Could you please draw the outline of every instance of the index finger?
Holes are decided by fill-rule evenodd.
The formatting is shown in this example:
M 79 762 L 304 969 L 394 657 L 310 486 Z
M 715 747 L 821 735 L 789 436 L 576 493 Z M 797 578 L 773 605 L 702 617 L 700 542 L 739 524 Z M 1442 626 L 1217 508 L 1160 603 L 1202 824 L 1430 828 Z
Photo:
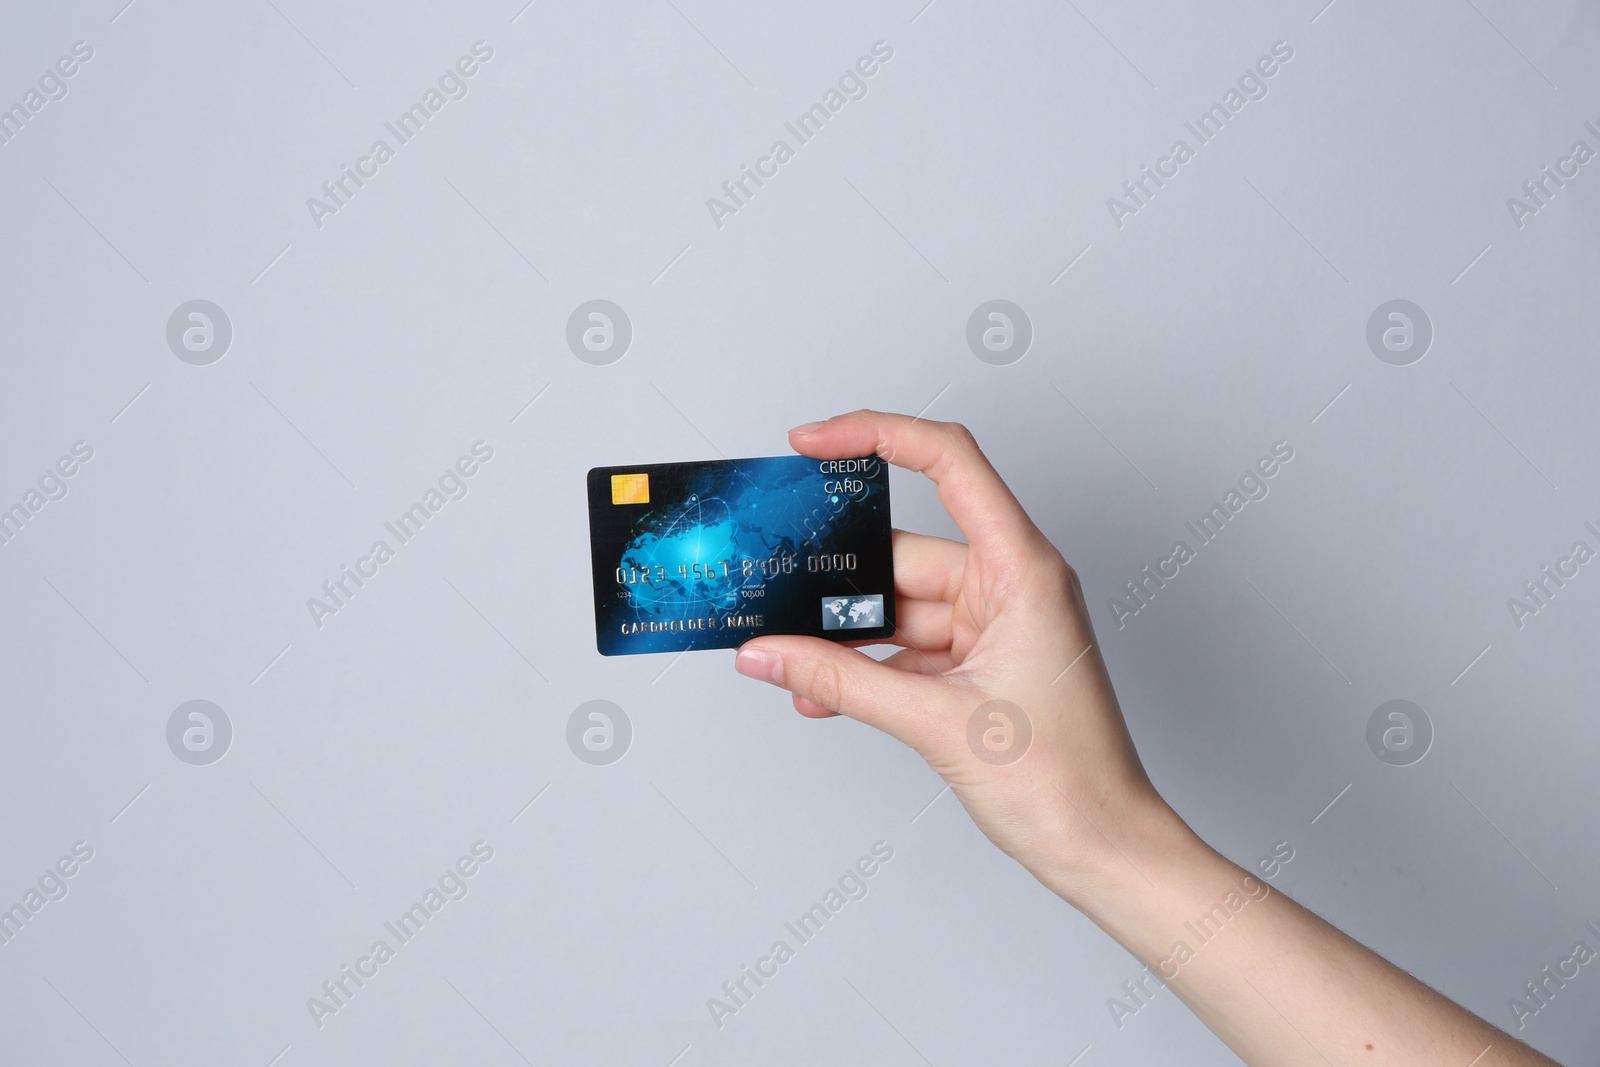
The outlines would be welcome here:
M 1038 535 L 1037 528 L 978 446 L 972 434 L 960 423 L 931 421 L 900 414 L 864 409 L 816 423 L 804 424 L 789 431 L 791 446 L 799 453 L 819 459 L 843 459 L 875 454 L 894 465 L 924 474 L 934 482 L 940 500 L 971 545 L 1015 544 Z

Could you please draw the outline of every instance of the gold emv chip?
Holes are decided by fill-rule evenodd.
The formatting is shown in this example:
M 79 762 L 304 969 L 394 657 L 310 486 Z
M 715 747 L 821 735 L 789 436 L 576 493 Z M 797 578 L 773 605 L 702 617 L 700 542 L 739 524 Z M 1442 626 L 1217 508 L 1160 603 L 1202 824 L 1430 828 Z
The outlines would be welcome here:
M 649 477 L 647 473 L 634 473 L 632 474 L 615 474 L 611 476 L 611 490 L 613 505 L 630 504 L 644 504 L 649 502 Z

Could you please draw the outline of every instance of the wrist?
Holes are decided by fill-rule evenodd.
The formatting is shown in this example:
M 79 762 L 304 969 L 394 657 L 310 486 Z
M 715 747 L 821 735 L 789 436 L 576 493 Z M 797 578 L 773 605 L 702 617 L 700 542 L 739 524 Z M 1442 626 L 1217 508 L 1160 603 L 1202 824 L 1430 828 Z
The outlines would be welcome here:
M 1105 827 L 1102 842 L 1111 857 L 1091 872 L 1080 871 L 1057 884 L 1045 883 L 1146 965 L 1170 956 L 1179 942 L 1188 943 L 1194 930 L 1184 922 L 1216 913 L 1219 904 L 1232 912 L 1236 900 L 1240 909 L 1248 902 L 1266 901 L 1270 889 L 1211 848 L 1164 803 L 1142 810 L 1129 812 L 1126 818 Z M 1175 977 L 1162 971 L 1163 980 Z
M 1071 802 L 1067 815 L 1080 825 L 1072 832 L 1076 843 L 1065 843 L 1051 854 L 1057 858 L 1036 874 L 1043 884 L 1108 931 L 1123 912 L 1215 866 L 1232 867 L 1205 843 L 1152 788 L 1141 794 L 1115 802 L 1093 805 L 1080 801 Z

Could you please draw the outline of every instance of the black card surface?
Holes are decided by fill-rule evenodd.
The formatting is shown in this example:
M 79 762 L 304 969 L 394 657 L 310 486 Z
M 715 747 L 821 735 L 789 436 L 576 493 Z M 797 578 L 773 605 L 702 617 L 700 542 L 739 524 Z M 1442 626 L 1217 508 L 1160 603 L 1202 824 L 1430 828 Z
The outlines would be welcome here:
M 786 456 L 744 459 L 599 467 L 589 470 L 587 483 L 598 650 L 607 655 L 735 647 L 763 633 L 805 634 L 840 640 L 878 639 L 893 635 L 895 627 L 888 465 L 876 456 L 840 461 Z

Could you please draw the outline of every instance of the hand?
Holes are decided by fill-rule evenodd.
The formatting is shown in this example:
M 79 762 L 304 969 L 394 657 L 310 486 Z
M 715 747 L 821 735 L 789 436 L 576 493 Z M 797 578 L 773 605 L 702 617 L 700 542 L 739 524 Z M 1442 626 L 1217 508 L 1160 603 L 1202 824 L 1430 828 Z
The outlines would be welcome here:
M 883 730 L 915 749 L 943 777 L 985 835 L 1159 974 L 1168 987 L 1251 1067 L 1336 1063 L 1342 1067 L 1434 1063 L 1505 1067 L 1554 1067 L 1552 1062 L 1469 1013 L 1276 892 L 1251 893 L 1247 912 L 1238 890 L 1267 888 L 1201 842 L 1156 793 L 1137 758 L 1098 650 L 1075 573 L 1028 517 L 963 426 L 863 410 L 790 431 L 796 451 L 822 460 L 876 455 L 929 477 L 968 543 L 895 531 L 893 544 L 899 651 L 880 663 L 851 646 L 810 637 L 764 636 L 743 645 L 735 661 L 740 672 L 788 688 L 800 713 L 819 718 L 842 713 Z M 1209 939 L 1194 953 L 1174 946 L 1191 940 L 1197 914 L 1228 921 L 1228 936 Z
M 762 636 L 742 646 L 735 660 L 739 672 L 790 690 L 797 711 L 816 718 L 842 714 L 883 730 L 916 750 L 941 775 L 988 838 L 1068 900 L 1089 889 L 1109 867 L 1128 867 L 1113 840 L 1178 823 L 1151 785 L 1134 750 L 1097 646 L 1076 574 L 1020 506 L 964 426 L 864 410 L 790 430 L 795 451 L 821 460 L 875 454 L 898 466 L 927 474 L 968 543 L 894 530 L 893 550 L 899 651 L 880 663 L 850 645 L 802 636 Z

